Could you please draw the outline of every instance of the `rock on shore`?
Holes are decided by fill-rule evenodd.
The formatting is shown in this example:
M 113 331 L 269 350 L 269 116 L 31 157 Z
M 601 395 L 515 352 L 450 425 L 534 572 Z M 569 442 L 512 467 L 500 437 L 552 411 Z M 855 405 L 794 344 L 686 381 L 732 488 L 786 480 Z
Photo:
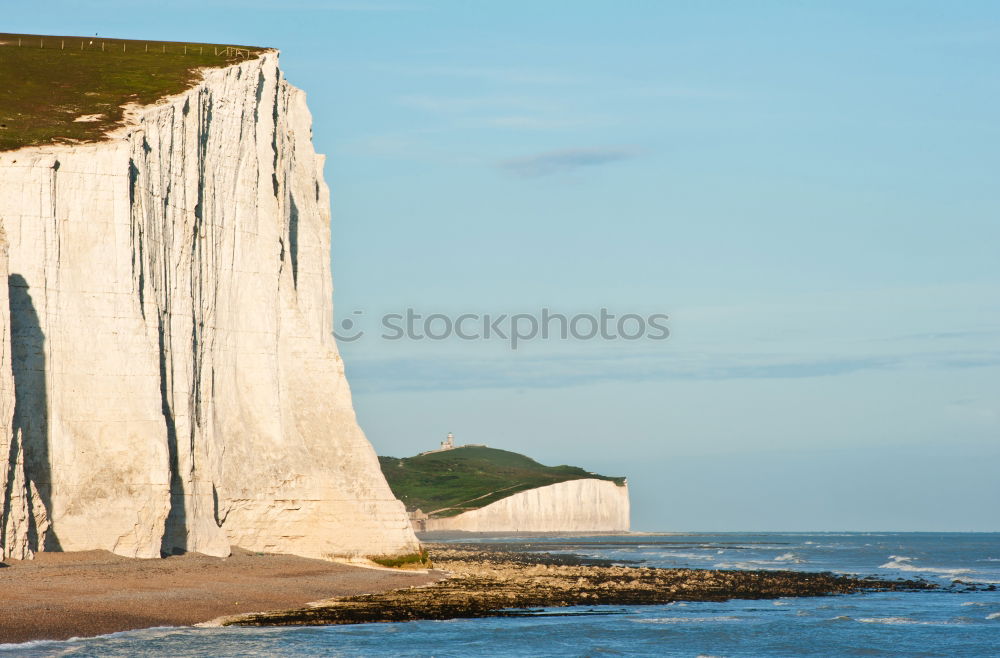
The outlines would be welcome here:
M 243 615 L 226 620 L 227 625 L 317 625 L 482 617 L 523 616 L 537 612 L 536 608 L 587 605 L 646 605 L 685 601 L 722 601 L 736 598 L 759 599 L 805 596 L 823 596 L 870 591 L 933 589 L 937 586 L 921 581 L 890 581 L 822 573 L 783 571 L 734 571 L 649 568 L 613 565 L 609 562 L 568 555 L 539 554 L 479 545 L 428 544 L 435 567 L 452 573 L 452 578 L 423 588 L 341 598 L 309 608 L 283 612 Z

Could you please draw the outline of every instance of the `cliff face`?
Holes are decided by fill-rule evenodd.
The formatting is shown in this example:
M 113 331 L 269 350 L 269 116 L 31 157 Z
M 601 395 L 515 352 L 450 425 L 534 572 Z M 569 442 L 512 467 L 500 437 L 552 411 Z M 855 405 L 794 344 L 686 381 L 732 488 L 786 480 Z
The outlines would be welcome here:
M 415 520 L 414 525 L 421 531 L 514 532 L 605 532 L 628 531 L 630 527 L 630 504 L 627 484 L 620 486 L 613 481 L 593 479 L 576 479 L 518 493 L 481 508 L 450 517 Z
M 385 484 L 375 454 L 356 422 L 342 364 L 332 336 L 328 190 L 322 178 L 322 163 L 311 144 L 311 119 L 303 93 L 283 80 L 273 52 L 239 64 L 206 72 L 203 83 L 160 104 L 136 109 L 127 127 L 100 144 L 28 148 L 0 154 L 0 214 L 9 246 L 7 281 L 0 298 L 0 482 L 2 555 L 22 558 L 32 551 L 106 549 L 125 556 L 153 557 L 180 550 L 227 556 L 231 546 L 320 557 L 410 552 L 418 549 L 404 509 Z

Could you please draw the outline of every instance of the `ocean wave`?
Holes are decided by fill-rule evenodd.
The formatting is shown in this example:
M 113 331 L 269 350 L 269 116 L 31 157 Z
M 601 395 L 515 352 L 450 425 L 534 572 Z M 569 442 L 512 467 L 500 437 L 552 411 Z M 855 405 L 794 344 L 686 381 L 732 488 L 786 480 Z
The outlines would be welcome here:
M 794 554 L 795 553 L 787 552 L 774 558 L 773 562 L 791 562 L 796 564 L 800 564 L 805 562 L 805 560 Z
M 722 569 L 759 570 L 789 570 L 789 564 L 801 564 L 806 561 L 799 558 L 788 559 L 783 556 L 780 556 L 774 560 L 753 560 L 734 562 L 720 562 L 713 564 L 713 568 Z
M 992 613 L 986 616 L 986 620 L 1000 619 L 1000 612 L 995 612 L 997 613 Z
M 751 562 L 735 562 L 731 563 L 727 562 L 720 562 L 713 565 L 714 568 L 723 569 L 730 569 L 753 570 L 766 569 L 765 563 Z
M 157 626 L 147 628 L 121 631 L 85 637 L 75 636 L 62 640 L 48 639 L 27 641 L 22 643 L 0 643 L 0 653 L 13 652 L 18 655 L 29 649 L 35 649 L 41 647 L 51 647 L 125 636 L 131 637 L 150 636 L 161 636 L 167 633 L 185 630 L 185 627 L 165 626 Z
M 706 560 L 713 559 L 711 555 L 700 554 L 685 552 L 662 551 L 654 554 L 657 557 L 670 557 L 687 559 Z
M 937 567 L 919 566 L 911 563 L 918 558 L 903 556 L 889 555 L 889 561 L 884 564 L 880 565 L 880 568 L 889 569 L 895 569 L 900 571 L 930 573 L 946 576 L 954 576 L 973 573 L 973 570 L 968 568 L 955 568 Z
M 911 562 L 917 558 L 905 556 L 890 555 L 886 564 L 881 565 L 881 568 L 899 568 L 899 565 L 904 565 Z
M 942 625 L 954 625 L 962 623 L 953 621 L 923 621 L 907 617 L 867 617 L 863 618 L 858 618 L 857 621 L 863 623 L 868 623 L 892 625 L 931 625 L 935 626 Z
M 20 643 L 0 643 L 0 652 L 5 652 L 9 651 L 22 652 L 29 649 L 47 646 L 57 644 L 63 642 L 56 640 L 37 640 Z
M 728 622 L 741 621 L 742 618 L 734 616 L 720 616 L 716 617 L 667 617 L 633 620 L 635 623 L 656 624 L 698 623 Z

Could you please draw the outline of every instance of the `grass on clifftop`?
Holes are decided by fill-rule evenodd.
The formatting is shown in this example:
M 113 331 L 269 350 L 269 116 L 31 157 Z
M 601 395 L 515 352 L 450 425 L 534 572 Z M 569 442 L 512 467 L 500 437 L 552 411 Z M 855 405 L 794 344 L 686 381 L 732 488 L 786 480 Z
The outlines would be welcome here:
M 123 116 L 122 106 L 128 103 L 150 104 L 163 97 L 179 93 L 199 82 L 199 68 L 224 66 L 252 57 L 267 49 L 215 44 L 127 40 L 90 37 L 47 36 L 0 33 L 0 151 L 44 144 L 100 141 L 109 130 L 119 126 Z M 91 120 L 74 121 L 82 116 Z
M 472 509 L 477 509 L 522 491 L 576 479 L 590 478 L 614 481 L 617 485 L 623 485 L 626 478 L 598 475 L 573 466 L 548 467 L 517 453 L 484 447 L 470 446 L 407 458 L 379 457 L 380 465 L 393 492 L 410 511 L 418 509 L 438 517 L 453 516 Z

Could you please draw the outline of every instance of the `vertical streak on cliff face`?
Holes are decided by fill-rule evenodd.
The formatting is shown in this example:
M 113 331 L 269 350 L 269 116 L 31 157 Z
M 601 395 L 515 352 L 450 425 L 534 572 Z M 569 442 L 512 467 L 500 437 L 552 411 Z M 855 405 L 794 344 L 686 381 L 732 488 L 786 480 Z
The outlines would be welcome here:
M 163 418 L 165 423 L 168 454 L 169 484 L 169 510 L 165 521 L 159 553 L 164 556 L 183 551 L 187 544 L 183 480 L 179 472 L 177 432 L 170 401 L 167 366 L 167 354 L 164 337 L 163 318 L 158 317 L 158 326 L 160 385 Z
M 299 213 L 293 195 L 289 195 L 289 207 L 288 238 L 290 259 L 292 270 L 293 285 L 297 290 L 298 284 L 298 218 Z
M 134 212 L 136 201 L 136 188 L 138 184 L 139 171 L 133 158 L 129 158 L 129 183 L 130 232 L 131 252 L 131 263 L 133 276 L 136 280 L 136 289 L 139 301 L 139 307 L 141 315 L 145 320 L 145 286 L 144 273 L 145 265 L 143 255 L 143 243 L 142 223 L 135 221 Z
M 279 106 L 279 100 L 281 97 L 281 77 L 280 72 L 275 77 L 274 96 L 272 110 L 271 148 L 273 156 L 271 165 L 273 192 L 275 198 L 279 198 L 278 161 L 279 157 L 278 146 Z

